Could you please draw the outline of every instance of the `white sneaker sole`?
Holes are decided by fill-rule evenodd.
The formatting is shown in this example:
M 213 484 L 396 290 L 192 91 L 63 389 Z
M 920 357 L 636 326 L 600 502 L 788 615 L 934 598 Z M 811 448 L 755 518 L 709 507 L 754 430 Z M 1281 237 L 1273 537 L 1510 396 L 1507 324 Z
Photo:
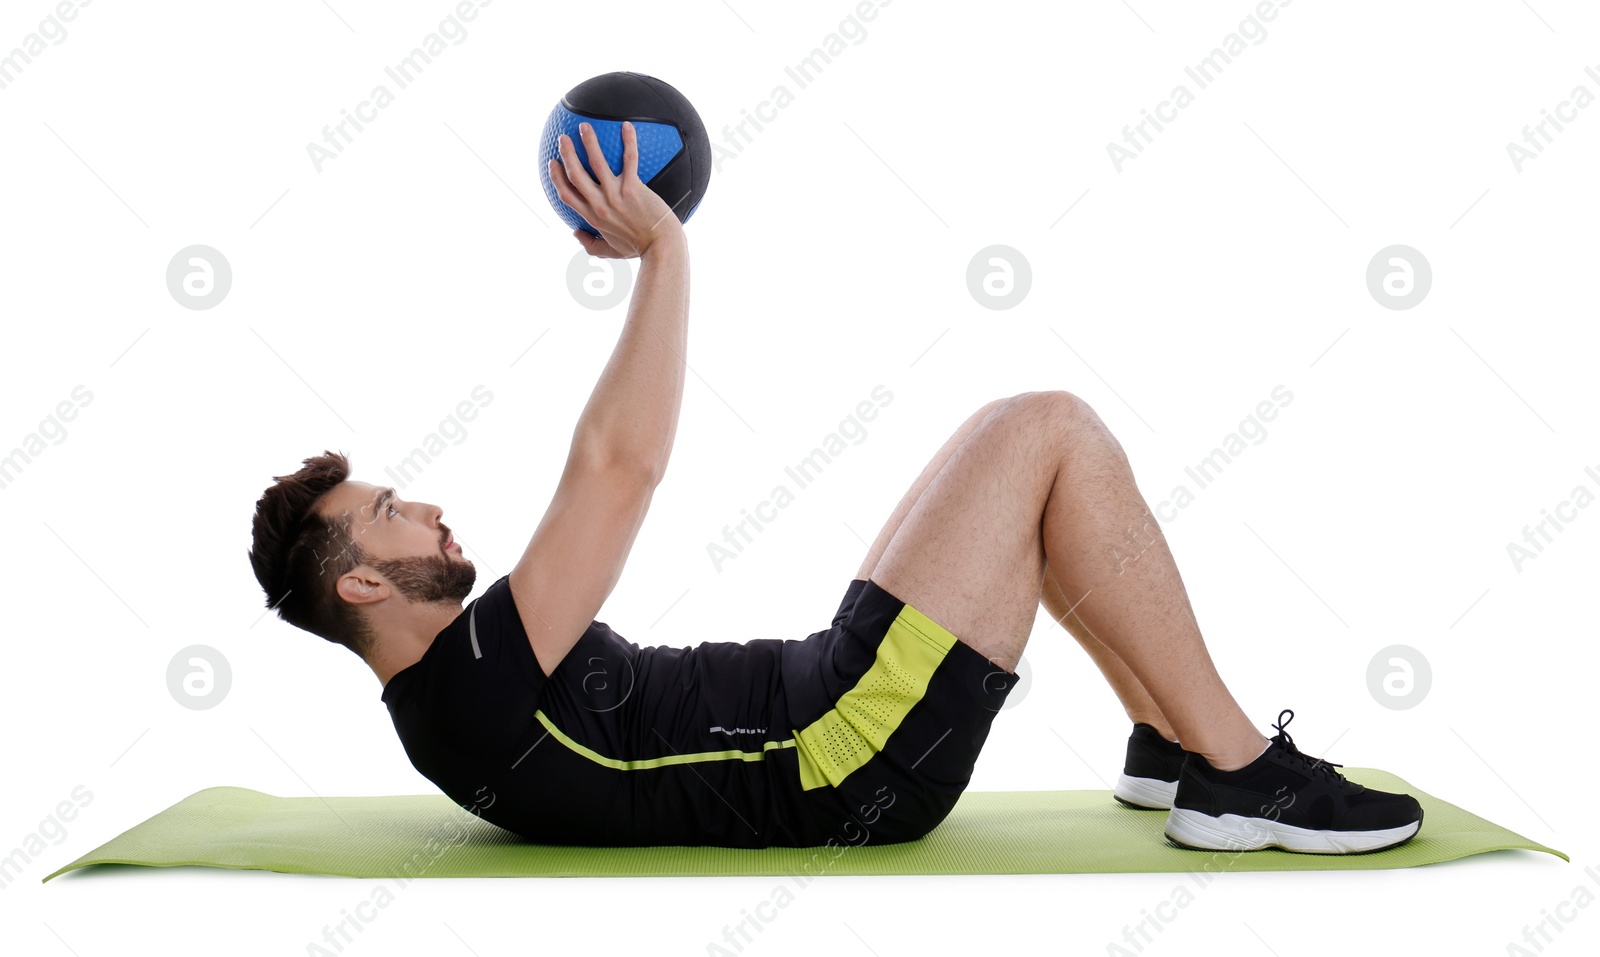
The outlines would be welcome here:
M 1228 814 L 1215 817 L 1189 809 L 1173 808 L 1165 827 L 1166 836 L 1178 844 L 1196 849 L 1240 851 L 1257 850 L 1275 846 L 1292 852 L 1326 854 L 1358 853 L 1386 849 L 1410 839 L 1420 828 L 1420 821 L 1397 828 L 1363 831 L 1312 830 L 1262 818 Z
M 1167 782 L 1156 779 L 1133 777 L 1122 773 L 1113 789 L 1114 796 L 1123 802 L 1147 809 L 1172 809 L 1177 787 L 1177 781 Z

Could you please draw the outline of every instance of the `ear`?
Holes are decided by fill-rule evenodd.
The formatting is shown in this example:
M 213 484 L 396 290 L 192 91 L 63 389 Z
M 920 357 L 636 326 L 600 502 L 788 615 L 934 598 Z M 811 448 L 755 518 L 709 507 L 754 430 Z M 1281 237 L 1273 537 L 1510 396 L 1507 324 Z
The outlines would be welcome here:
M 358 605 L 373 603 L 389 597 L 391 593 L 390 586 L 378 577 L 373 570 L 364 565 L 360 565 L 341 576 L 336 585 L 336 591 L 343 600 Z

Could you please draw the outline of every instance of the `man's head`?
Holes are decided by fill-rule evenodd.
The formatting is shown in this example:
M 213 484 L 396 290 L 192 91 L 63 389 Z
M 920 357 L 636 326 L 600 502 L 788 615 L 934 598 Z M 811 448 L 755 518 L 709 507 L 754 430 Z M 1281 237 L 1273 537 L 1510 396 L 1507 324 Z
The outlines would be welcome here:
M 281 620 L 345 646 L 371 664 L 377 633 L 372 620 L 402 614 L 414 604 L 447 603 L 458 609 L 473 587 L 477 571 L 439 521 L 442 511 L 437 506 L 400 499 L 393 489 L 349 480 L 349 462 L 343 454 L 327 452 L 302 461 L 305 467 L 292 475 L 278 476 L 256 504 L 250 561 L 270 607 L 277 609 Z

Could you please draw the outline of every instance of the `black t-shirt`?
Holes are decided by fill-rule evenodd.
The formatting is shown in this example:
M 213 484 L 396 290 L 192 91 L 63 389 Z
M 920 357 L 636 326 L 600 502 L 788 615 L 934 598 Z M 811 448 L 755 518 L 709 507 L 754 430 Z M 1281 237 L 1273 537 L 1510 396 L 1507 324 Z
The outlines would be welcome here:
M 439 633 L 417 662 L 393 675 L 381 693 L 405 751 L 416 769 L 465 810 L 533 842 L 593 845 L 811 846 L 833 839 L 855 841 L 861 832 L 853 822 L 890 781 L 879 773 L 854 772 L 846 787 L 801 788 L 796 730 L 818 720 L 875 660 L 877 643 L 901 606 L 896 598 L 874 589 L 868 610 L 853 608 L 866 583 L 852 584 L 832 626 L 800 640 L 757 638 L 701 642 L 691 647 L 639 646 L 595 620 L 548 677 L 538 665 L 506 577 L 500 578 Z M 957 693 L 942 710 L 922 701 L 923 723 L 904 736 L 905 763 L 934 767 L 917 756 L 979 710 Z M 910 822 L 930 813 L 921 810 L 910 778 L 894 781 L 897 814 Z M 951 673 L 952 687 L 980 686 L 983 674 Z M 980 654 L 969 652 L 965 671 L 993 668 Z M 981 734 L 966 757 L 968 774 Z
M 404 749 L 415 768 L 465 809 L 478 813 L 490 799 L 480 780 L 489 764 L 497 765 L 534 723 L 541 690 L 548 680 L 535 657 L 511 593 L 508 576 L 503 576 L 468 606 L 436 638 L 418 661 L 392 676 L 381 693 Z M 590 627 L 606 627 L 595 621 Z
M 694 647 L 639 646 L 624 639 L 603 622 L 594 620 L 549 677 L 542 673 L 506 577 L 500 578 L 439 633 L 417 662 L 391 676 L 381 695 L 412 766 L 466 811 L 534 842 L 595 845 L 716 843 L 750 847 L 797 839 L 810 803 L 829 801 L 825 821 L 836 819 L 829 788 L 801 795 L 794 748 L 771 746 L 793 736 L 780 675 L 783 647 L 801 644 L 773 639 L 703 642 Z M 804 655 L 796 675 L 818 670 Z M 820 643 L 806 644 L 813 656 L 824 651 Z

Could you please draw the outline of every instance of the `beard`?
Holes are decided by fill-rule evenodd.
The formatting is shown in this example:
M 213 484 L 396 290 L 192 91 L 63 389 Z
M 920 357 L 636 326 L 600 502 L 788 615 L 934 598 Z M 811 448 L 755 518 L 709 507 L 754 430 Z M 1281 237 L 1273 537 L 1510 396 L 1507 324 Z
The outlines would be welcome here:
M 386 578 L 406 600 L 416 603 L 448 603 L 460 606 L 470 593 L 476 579 L 476 570 L 470 561 L 453 559 L 446 554 L 436 556 L 410 557 L 390 560 L 368 559 L 365 563 Z

